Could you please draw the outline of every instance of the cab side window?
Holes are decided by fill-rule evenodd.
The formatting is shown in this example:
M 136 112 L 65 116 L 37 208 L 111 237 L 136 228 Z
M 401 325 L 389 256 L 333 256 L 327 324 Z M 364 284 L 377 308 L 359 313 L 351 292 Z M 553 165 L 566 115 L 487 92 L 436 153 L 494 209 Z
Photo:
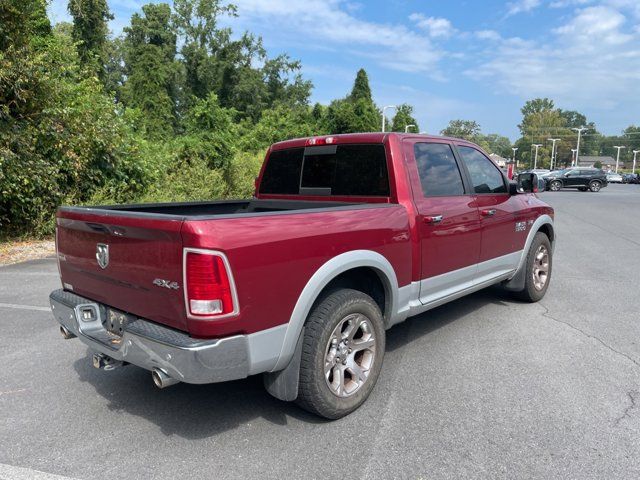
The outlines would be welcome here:
M 463 195 L 465 193 L 461 174 L 459 169 L 450 144 L 434 143 L 416 143 L 414 146 L 414 154 L 424 197 Z
M 480 194 L 488 194 L 507 193 L 507 187 L 502 174 L 496 166 L 484 155 L 479 151 L 473 148 L 465 146 L 458 146 L 458 150 L 469 172 L 475 193 Z

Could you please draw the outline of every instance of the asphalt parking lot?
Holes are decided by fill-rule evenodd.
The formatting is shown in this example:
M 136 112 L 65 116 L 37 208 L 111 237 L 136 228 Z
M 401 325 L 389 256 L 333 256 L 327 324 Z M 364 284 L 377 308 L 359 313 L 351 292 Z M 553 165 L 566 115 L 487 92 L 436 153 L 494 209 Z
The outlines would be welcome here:
M 640 477 L 640 185 L 611 185 L 598 193 L 566 191 L 541 194 L 556 210 L 557 243 L 552 281 L 548 295 L 538 304 L 520 304 L 496 289 L 486 290 L 414 318 L 388 332 L 386 361 L 378 384 L 368 402 L 354 414 L 336 422 L 325 422 L 291 405 L 274 399 L 265 392 L 260 378 L 203 386 L 179 384 L 161 391 L 154 387 L 149 373 L 131 366 L 108 373 L 93 369 L 87 349 L 77 340 L 63 341 L 48 308 L 48 293 L 59 286 L 55 261 L 50 259 L 0 267 L 0 478 L 53 478 L 57 475 L 79 479 L 214 478 L 337 478 L 380 479 L 511 478 L 631 479 Z

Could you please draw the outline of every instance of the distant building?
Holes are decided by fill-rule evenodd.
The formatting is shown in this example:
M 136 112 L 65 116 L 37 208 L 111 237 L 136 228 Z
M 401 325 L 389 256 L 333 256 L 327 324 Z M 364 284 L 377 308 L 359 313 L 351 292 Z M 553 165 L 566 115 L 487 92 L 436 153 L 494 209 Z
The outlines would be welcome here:
M 499 167 L 504 168 L 506 167 L 506 163 L 508 160 L 494 153 L 493 153 L 489 155 L 490 157 Z
M 608 170 L 615 169 L 616 163 L 615 159 L 610 156 L 580 156 L 578 162 L 578 166 L 583 167 L 593 167 L 596 162 L 600 162 L 602 166 L 601 168 L 606 171 Z M 621 159 L 619 163 L 619 168 L 623 168 L 625 167 L 624 163 Z

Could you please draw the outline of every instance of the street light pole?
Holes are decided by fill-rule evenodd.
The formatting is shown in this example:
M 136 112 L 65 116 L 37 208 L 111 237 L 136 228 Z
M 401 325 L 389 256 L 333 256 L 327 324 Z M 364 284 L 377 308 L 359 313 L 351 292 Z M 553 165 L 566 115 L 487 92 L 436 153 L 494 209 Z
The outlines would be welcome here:
M 513 155 L 513 159 L 515 166 L 516 170 L 517 169 L 516 152 L 518 149 L 518 147 L 512 147 Z
M 583 127 L 576 128 L 572 128 L 572 130 L 574 130 L 578 132 L 578 137 L 576 150 L 575 161 L 575 166 L 577 167 L 578 165 L 580 144 L 582 131 L 586 130 L 590 129 L 589 128 L 582 126 Z
M 627 147 L 623 146 L 615 146 L 613 147 L 617 149 L 616 165 L 615 169 L 615 173 L 618 173 L 619 160 L 620 154 L 620 150 Z
M 578 149 L 571 149 L 572 155 L 572 160 L 571 164 L 572 168 L 574 166 L 574 162 L 577 150 Z
M 550 166 L 550 170 L 553 170 L 555 162 L 556 150 L 556 142 L 560 141 L 560 139 L 556 138 L 549 138 L 548 141 L 552 141 L 552 149 Z
M 633 153 L 634 154 L 633 161 L 633 167 L 632 174 L 635 174 L 636 164 L 636 158 L 638 153 L 640 153 L 640 150 L 634 150 Z
M 384 107 L 383 106 L 382 115 L 382 132 L 385 132 L 386 118 L 385 113 L 387 109 L 394 109 L 398 108 L 394 105 L 389 105 Z
M 409 128 L 414 128 L 417 126 L 414 124 L 410 124 L 405 126 L 405 133 L 408 133 Z
M 543 146 L 540 144 L 532 144 L 532 147 L 535 147 L 535 157 L 533 170 L 537 169 L 537 165 L 538 151 L 539 147 Z

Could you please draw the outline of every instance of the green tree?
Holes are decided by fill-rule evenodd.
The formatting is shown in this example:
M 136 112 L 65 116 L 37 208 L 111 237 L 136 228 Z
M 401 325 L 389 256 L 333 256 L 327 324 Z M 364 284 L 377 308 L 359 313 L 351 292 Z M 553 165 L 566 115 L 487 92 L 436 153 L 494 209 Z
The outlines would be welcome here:
M 8 58 L 3 51 L 0 55 L 0 97 L 10 100 L 0 112 L 0 223 L 3 235 L 18 235 L 23 233 L 42 234 L 50 233 L 53 227 L 54 209 L 62 202 L 87 202 L 96 189 L 107 188 L 114 192 L 114 198 L 122 201 L 142 190 L 146 180 L 131 127 L 118 108 L 114 108 L 113 98 L 105 95 L 102 84 L 94 76 L 84 77 L 73 41 L 61 27 L 46 39 L 38 40 L 39 48 L 24 48 L 19 57 Z
M 245 128 L 246 132 L 242 140 L 242 148 L 249 152 L 264 151 L 270 144 L 288 139 L 305 137 L 327 133 L 322 130 L 309 107 L 303 106 L 293 108 L 282 104 L 271 109 L 265 110 L 257 124 L 246 123 Z
M 409 131 L 413 133 L 417 133 L 420 131 L 419 126 L 417 120 L 413 116 L 413 106 L 406 104 L 400 104 L 397 108 L 391 124 L 391 131 L 398 132 L 405 132 L 405 128 L 411 125 L 413 126 L 409 128 Z
M 3 0 L 0 3 L 0 51 L 5 52 L 12 46 L 14 52 L 19 49 L 24 47 L 39 39 L 43 39 L 47 37 L 51 34 L 51 26 L 46 13 L 47 0 Z
M 220 106 L 217 97 L 214 93 L 210 93 L 206 99 L 198 100 L 188 112 L 185 120 L 186 128 L 185 135 L 181 137 L 181 143 L 178 156 L 180 160 L 186 163 L 192 163 L 199 160 L 213 169 L 222 169 L 226 168 L 235 152 L 237 133 L 233 118 L 235 112 Z
M 178 100 L 180 67 L 175 58 L 176 52 L 176 35 L 171 25 L 171 10 L 168 4 L 148 4 L 142 7 L 143 15 L 137 13 L 132 16 L 131 25 L 125 28 L 124 57 L 126 80 L 122 88 L 122 101 L 127 106 L 138 109 L 143 113 L 141 125 L 148 136 L 160 138 L 173 133 L 176 123 L 176 111 Z
M 371 97 L 371 93 L 366 72 L 360 70 L 357 75 L 350 95 L 343 99 L 335 100 L 328 106 L 326 113 L 326 127 L 329 133 L 335 134 L 379 131 L 380 118 L 380 112 Z
M 222 16 L 236 16 L 236 7 L 217 0 L 175 0 L 173 22 L 180 39 L 185 76 L 186 107 L 193 98 L 204 98 L 211 92 L 216 93 L 221 105 L 236 110 L 238 120 L 248 118 L 254 123 L 258 121 L 263 111 L 277 104 L 286 104 L 294 106 L 306 105 L 312 85 L 300 75 L 300 63 L 283 54 L 269 59 L 260 38 L 246 32 L 236 40 L 232 40 L 232 30 L 218 27 Z
M 105 72 L 106 48 L 108 41 L 108 22 L 114 18 L 110 12 L 106 0 L 69 0 L 68 10 L 73 18 L 73 28 L 72 32 L 73 38 L 77 43 L 78 52 L 81 64 L 97 74 L 103 79 Z
M 512 155 L 512 146 L 511 141 L 507 137 L 496 134 L 489 134 L 487 135 L 482 135 L 476 138 L 476 142 L 489 153 L 493 153 L 505 158 L 510 158 Z
M 446 128 L 441 131 L 441 135 L 474 141 L 481 132 L 481 127 L 477 122 L 468 120 L 451 120 Z
M 368 102 L 373 102 L 372 95 L 370 87 L 367 72 L 363 69 L 361 69 L 357 72 L 355 81 L 351 92 L 349 96 L 349 99 L 354 102 L 360 100 L 364 100 Z

